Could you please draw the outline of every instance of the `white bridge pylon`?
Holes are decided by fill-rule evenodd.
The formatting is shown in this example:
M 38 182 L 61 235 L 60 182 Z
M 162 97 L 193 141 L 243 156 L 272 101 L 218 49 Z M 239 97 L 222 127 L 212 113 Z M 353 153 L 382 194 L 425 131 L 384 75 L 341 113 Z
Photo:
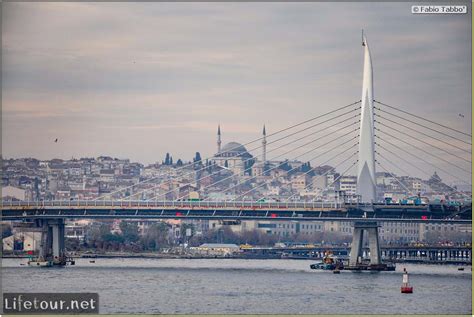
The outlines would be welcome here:
M 375 158 L 374 139 L 374 119 L 373 72 L 370 52 L 366 37 L 363 34 L 364 57 L 364 67 L 363 76 L 361 114 L 360 130 L 357 175 L 357 191 L 361 198 L 362 202 L 376 202 Z

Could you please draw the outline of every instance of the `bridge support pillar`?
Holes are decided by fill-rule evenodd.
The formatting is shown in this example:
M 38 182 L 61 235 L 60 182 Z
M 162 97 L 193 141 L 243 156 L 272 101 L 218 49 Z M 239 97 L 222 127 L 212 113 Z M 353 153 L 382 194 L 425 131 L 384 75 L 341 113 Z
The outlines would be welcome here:
M 65 246 L 65 227 L 63 219 L 45 219 L 39 224 L 42 228 L 41 240 L 39 252 L 39 261 L 52 261 L 56 265 L 66 265 Z
M 57 223 L 51 225 L 52 229 L 52 254 L 55 261 L 60 258 L 63 257 L 65 248 L 65 229 L 63 221 L 62 220 Z
M 353 236 L 350 254 L 349 262 L 349 266 L 355 267 L 362 264 L 362 251 L 364 239 L 364 231 L 366 231 L 368 235 L 369 248 L 370 252 L 370 265 L 377 265 L 381 264 L 381 255 L 378 232 L 378 226 L 377 222 L 367 221 L 363 222 L 355 222 L 354 225 Z

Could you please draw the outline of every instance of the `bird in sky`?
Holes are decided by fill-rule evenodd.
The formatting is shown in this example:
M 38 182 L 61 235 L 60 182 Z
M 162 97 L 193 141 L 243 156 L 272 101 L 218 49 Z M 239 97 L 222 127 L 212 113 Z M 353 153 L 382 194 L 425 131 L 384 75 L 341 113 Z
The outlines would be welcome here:
M 54 142 L 57 143 L 58 142 L 58 138 L 56 138 Z

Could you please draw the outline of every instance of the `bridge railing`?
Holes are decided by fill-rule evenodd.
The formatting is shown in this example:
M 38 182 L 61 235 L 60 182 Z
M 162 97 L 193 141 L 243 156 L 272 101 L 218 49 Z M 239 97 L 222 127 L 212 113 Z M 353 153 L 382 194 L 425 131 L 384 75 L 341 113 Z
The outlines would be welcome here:
M 129 201 L 121 201 L 103 200 L 99 201 L 89 200 L 70 200 L 66 201 L 1 201 L 2 208 L 9 207 L 34 207 L 38 208 L 59 207 L 108 207 L 106 208 L 115 207 L 126 208 L 137 207 L 160 208 L 160 207 L 167 208 L 171 207 L 176 208 L 210 208 L 261 209 L 339 209 L 345 205 L 343 203 L 329 202 L 276 202 L 242 201 L 139 201 L 135 200 Z
M 359 209 L 376 207 L 391 206 L 382 203 L 378 204 L 364 203 L 349 203 L 327 202 L 300 202 L 296 201 L 288 202 L 241 201 L 177 201 L 173 200 L 165 201 L 157 201 L 119 200 L 73 200 L 61 201 L 1 201 L 1 208 L 10 207 L 31 207 L 35 208 L 62 207 L 94 207 L 98 208 L 105 207 L 109 209 L 114 207 L 121 208 L 131 208 L 135 207 L 152 208 L 204 208 L 210 209 L 215 208 L 254 209 L 283 209 L 314 210 L 321 209 L 326 210 L 331 209 L 338 210 L 342 208 L 357 208 Z M 426 204 L 422 205 L 408 204 L 406 206 L 426 207 Z M 394 204 L 393 206 L 399 206 Z

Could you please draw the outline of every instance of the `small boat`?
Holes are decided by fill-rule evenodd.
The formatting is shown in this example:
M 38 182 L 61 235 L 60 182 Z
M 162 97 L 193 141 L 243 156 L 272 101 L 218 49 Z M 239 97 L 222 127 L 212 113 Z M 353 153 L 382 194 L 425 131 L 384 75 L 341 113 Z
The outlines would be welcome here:
M 310 267 L 311 269 L 328 270 L 334 270 L 336 268 L 335 264 L 329 263 L 324 263 L 323 262 L 319 263 L 311 264 Z
M 54 265 L 53 261 L 41 260 L 32 260 L 27 262 L 29 266 L 38 267 L 52 267 Z
M 324 270 L 336 270 L 343 269 L 344 265 L 343 266 L 342 260 L 338 259 L 330 254 L 331 253 L 326 253 L 326 254 L 322 260 L 322 262 L 311 264 L 310 267 L 311 269 Z

